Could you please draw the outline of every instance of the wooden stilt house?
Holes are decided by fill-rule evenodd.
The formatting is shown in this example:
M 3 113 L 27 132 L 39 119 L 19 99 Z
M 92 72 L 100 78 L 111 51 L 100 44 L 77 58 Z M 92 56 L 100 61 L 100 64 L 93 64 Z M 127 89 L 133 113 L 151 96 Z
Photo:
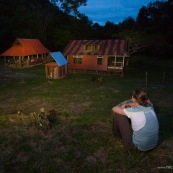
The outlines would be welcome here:
M 7 66 L 20 68 L 33 66 L 39 64 L 45 63 L 50 61 L 48 57 L 48 56 L 50 52 L 38 39 L 23 39 L 17 38 L 14 42 L 12 46 L 7 50 L 0 55 L 0 59 L 4 57 L 4 64 Z

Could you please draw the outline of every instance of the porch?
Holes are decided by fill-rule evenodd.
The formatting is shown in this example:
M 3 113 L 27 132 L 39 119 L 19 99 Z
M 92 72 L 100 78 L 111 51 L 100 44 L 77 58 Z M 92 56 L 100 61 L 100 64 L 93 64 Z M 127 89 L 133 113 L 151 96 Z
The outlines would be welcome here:
M 116 56 L 112 56 L 108 57 L 108 70 L 107 68 L 108 74 L 121 73 L 119 74 L 123 76 L 125 74 L 123 73 L 124 71 L 125 57 L 123 56 L 124 57 Z

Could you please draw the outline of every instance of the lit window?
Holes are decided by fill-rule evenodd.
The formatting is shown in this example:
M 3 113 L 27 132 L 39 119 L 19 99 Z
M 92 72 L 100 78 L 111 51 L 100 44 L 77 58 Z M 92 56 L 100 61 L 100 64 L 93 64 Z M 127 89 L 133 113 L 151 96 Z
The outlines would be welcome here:
M 76 64 L 82 64 L 82 60 L 83 56 L 81 55 L 73 55 L 73 63 Z
M 86 45 L 85 48 L 86 51 L 91 51 L 92 50 L 92 46 L 90 45 Z
M 95 44 L 87 44 L 89 45 L 85 45 L 85 51 L 98 51 L 100 46 Z

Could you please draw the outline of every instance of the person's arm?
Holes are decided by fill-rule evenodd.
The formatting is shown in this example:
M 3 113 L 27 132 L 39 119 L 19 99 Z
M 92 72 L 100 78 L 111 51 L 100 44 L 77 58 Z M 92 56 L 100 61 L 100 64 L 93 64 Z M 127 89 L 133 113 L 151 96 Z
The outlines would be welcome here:
M 117 105 L 114 107 L 112 109 L 113 112 L 121 115 L 126 115 L 123 109 L 125 108 L 125 105 L 119 105 L 121 104 Z
M 112 108 L 112 111 L 115 113 L 122 115 L 126 115 L 124 111 L 125 108 L 128 107 L 134 107 L 135 106 L 131 99 L 126 101 L 125 101 L 119 104 Z

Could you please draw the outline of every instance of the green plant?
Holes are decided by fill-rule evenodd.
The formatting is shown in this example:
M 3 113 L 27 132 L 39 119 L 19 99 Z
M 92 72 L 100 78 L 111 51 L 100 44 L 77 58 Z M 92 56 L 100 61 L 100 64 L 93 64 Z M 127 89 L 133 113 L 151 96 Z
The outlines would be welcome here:
M 104 80 L 102 76 L 99 76 L 97 79 L 101 86 L 102 85 L 103 85 Z

